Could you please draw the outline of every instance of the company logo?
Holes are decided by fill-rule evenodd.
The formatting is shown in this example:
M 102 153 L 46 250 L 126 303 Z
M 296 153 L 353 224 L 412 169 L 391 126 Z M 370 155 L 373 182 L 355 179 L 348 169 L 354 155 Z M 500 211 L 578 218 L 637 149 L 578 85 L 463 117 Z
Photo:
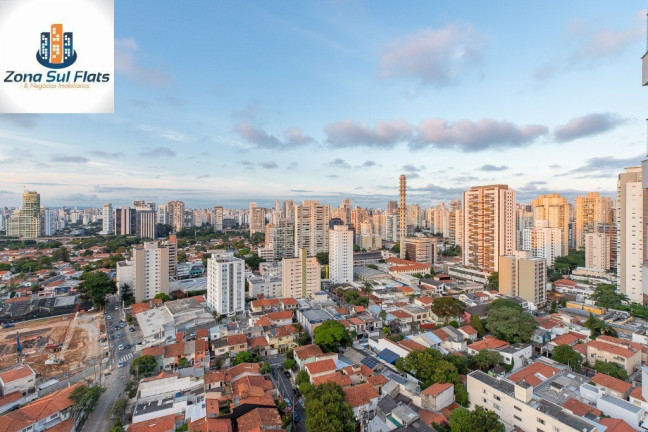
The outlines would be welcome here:
M 73 47 L 73 32 L 63 32 L 63 24 L 52 24 L 50 32 L 42 32 L 40 38 L 40 48 L 36 55 L 38 62 L 45 67 L 52 69 L 60 69 L 68 67 L 75 63 L 77 58 L 77 54 Z

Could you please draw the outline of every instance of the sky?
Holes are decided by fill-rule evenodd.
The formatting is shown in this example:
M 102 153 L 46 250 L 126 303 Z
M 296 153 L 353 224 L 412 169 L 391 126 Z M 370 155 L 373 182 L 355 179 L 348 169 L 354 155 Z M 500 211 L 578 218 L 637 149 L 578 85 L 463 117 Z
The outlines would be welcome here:
M 624 167 L 639 165 L 645 154 L 648 89 L 641 88 L 641 57 L 647 49 L 645 1 L 446 2 L 390 1 L 201 1 L 187 2 L 115 0 L 115 113 L 91 115 L 0 115 L 0 206 L 18 206 L 24 188 L 38 190 L 43 206 L 101 206 L 104 202 L 122 206 L 137 198 L 160 203 L 180 198 L 189 207 L 247 207 L 249 200 L 265 206 L 277 199 L 316 199 L 337 206 L 345 196 L 360 206 L 382 207 L 397 197 L 399 174 L 408 175 L 408 202 L 429 206 L 460 197 L 462 192 L 475 185 L 507 184 L 517 191 L 517 202 L 527 202 L 542 193 L 560 193 L 570 198 L 592 191 L 614 196 L 617 175 Z

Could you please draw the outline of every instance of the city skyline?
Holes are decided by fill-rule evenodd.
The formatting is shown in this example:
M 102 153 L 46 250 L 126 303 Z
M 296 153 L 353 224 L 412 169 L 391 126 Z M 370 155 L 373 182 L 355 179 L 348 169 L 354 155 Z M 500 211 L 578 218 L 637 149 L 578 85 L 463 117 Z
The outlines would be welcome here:
M 116 114 L 87 116 L 0 115 L 0 206 L 19 206 L 23 187 L 40 191 L 45 206 L 94 206 L 127 204 L 135 198 L 159 203 L 182 199 L 188 207 L 246 207 L 251 200 L 264 207 L 276 199 L 316 199 L 335 206 L 345 197 L 362 206 L 382 207 L 399 194 L 394 180 L 401 172 L 408 175 L 408 201 L 427 206 L 457 198 L 473 185 L 508 184 L 522 203 L 552 191 L 570 199 L 593 191 L 614 198 L 617 176 L 627 166 L 639 166 L 646 149 L 638 68 L 644 48 L 645 21 L 641 2 L 527 5 L 509 4 L 417 5 L 417 14 L 408 13 L 402 5 L 296 2 L 270 8 L 263 4 L 205 5 L 200 18 L 182 19 L 188 12 L 178 5 L 158 9 L 146 2 L 127 8 L 116 7 Z M 164 22 L 174 15 L 180 38 L 157 44 L 164 31 L 153 23 Z M 152 16 L 149 24 L 134 17 Z

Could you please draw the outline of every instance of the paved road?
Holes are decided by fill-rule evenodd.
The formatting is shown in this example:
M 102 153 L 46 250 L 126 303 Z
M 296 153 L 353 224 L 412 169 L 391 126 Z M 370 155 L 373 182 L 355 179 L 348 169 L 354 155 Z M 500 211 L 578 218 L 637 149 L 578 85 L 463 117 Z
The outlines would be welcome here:
M 306 432 L 305 423 L 305 413 L 304 408 L 299 401 L 301 398 L 296 396 L 293 391 L 293 383 L 285 376 L 283 368 L 281 365 L 272 365 L 271 369 L 272 371 L 272 378 L 281 396 L 290 400 L 293 407 L 300 418 L 299 422 L 294 425 L 293 431 L 300 432 Z
M 134 346 L 134 334 L 129 331 L 129 325 L 111 332 L 115 337 L 114 341 L 109 339 L 110 360 L 109 364 L 112 368 L 112 373 L 107 378 L 104 384 L 105 390 L 100 399 L 96 408 L 87 420 L 83 428 L 84 431 L 93 432 L 107 432 L 112 426 L 114 421 L 110 417 L 112 407 L 116 400 L 120 398 L 121 394 L 130 378 L 129 369 L 130 364 L 135 355 L 134 350 L 118 350 L 119 344 Z M 109 296 L 109 302 L 106 307 L 106 314 L 112 316 L 111 320 L 106 319 L 106 326 L 110 335 L 110 328 L 116 325 L 119 326 L 120 319 L 126 321 L 122 309 L 116 310 L 117 300 L 117 296 Z M 124 367 L 118 368 L 118 362 L 123 359 L 124 361 Z M 117 333 L 122 333 L 122 338 L 117 338 Z

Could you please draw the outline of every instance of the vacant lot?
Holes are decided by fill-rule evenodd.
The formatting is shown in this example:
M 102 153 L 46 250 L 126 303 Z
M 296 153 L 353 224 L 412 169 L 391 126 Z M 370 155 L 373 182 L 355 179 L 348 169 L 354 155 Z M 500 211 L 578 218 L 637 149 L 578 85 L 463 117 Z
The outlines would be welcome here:
M 75 315 L 60 316 L 16 324 L 14 328 L 0 328 L 0 369 L 16 363 L 17 359 L 16 344 L 16 338 L 19 334 L 25 362 L 44 377 L 55 377 L 68 372 L 72 374 L 84 369 L 88 360 L 99 355 L 100 351 L 98 341 L 100 334 L 100 328 L 101 314 L 90 315 L 86 314 L 79 316 L 72 326 Z M 46 344 L 60 345 L 64 344 L 69 332 L 69 345 L 63 354 L 60 348 L 55 351 L 46 350 Z M 53 354 L 57 356 L 62 354 L 64 361 L 59 365 L 45 365 L 45 361 Z

